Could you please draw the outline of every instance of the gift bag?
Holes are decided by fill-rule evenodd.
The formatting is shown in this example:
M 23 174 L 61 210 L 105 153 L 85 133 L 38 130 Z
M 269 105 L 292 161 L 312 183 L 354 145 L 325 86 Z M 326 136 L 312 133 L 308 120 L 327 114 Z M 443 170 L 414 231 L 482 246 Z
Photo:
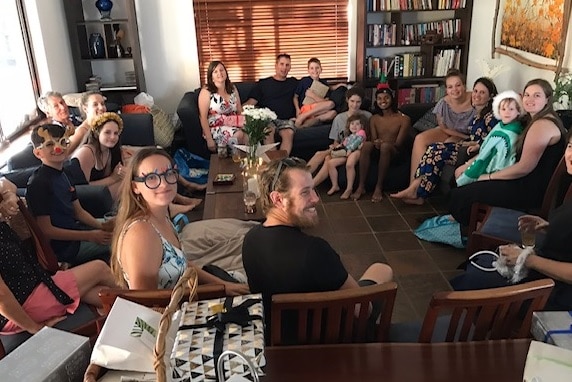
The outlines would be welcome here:
M 209 160 L 203 158 L 197 155 L 191 153 L 187 150 L 183 148 L 179 148 L 174 155 L 174 159 L 180 175 L 189 181 L 200 184 L 206 184 L 208 179 L 208 171 L 210 164 Z
M 172 382 L 191 381 L 208 381 L 227 380 L 222 376 L 218 377 L 216 366 L 220 355 L 227 350 L 234 351 L 244 355 L 253 364 L 255 374 L 263 375 L 261 367 L 265 365 L 264 352 L 264 328 L 262 299 L 260 294 L 253 294 L 187 303 L 183 304 L 177 333 L 170 361 Z M 242 362 L 235 357 L 223 360 L 224 376 L 233 375 L 250 376 L 250 371 L 247 363 Z
M 154 358 L 153 349 L 161 314 L 149 308 L 118 297 L 114 303 L 94 346 L 91 357 L 91 363 L 110 369 L 146 372 L 154 372 L 153 365 Z M 167 336 L 167 342 L 174 343 L 175 330 L 171 330 Z

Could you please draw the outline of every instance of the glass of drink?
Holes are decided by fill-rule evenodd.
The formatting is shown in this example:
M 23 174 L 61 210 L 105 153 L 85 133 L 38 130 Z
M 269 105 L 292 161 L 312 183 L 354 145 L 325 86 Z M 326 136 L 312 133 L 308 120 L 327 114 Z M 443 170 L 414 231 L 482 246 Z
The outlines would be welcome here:
M 525 225 L 520 228 L 521 238 L 521 243 L 524 248 L 531 248 L 535 246 L 536 232 L 533 225 Z
M 116 211 L 111 211 L 106 213 L 103 217 L 104 221 L 102 223 L 102 229 L 105 231 L 111 232 L 114 230 L 116 215 Z
M 235 147 L 232 147 L 231 151 L 232 153 L 232 158 L 233 162 L 237 163 L 241 162 L 241 154 L 239 149 Z
M 227 146 L 228 145 L 220 143 L 222 144 L 218 144 L 217 149 L 218 157 L 222 159 L 227 157 L 228 151 Z
M 245 212 L 248 214 L 254 214 L 256 211 L 256 203 L 257 197 L 255 192 L 246 188 L 243 193 L 243 199 L 245 207 Z

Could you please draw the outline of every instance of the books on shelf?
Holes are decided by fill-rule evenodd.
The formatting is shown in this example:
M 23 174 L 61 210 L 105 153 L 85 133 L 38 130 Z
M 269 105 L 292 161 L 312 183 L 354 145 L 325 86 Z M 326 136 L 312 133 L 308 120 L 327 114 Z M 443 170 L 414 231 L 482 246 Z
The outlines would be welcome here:
M 397 45 L 396 44 L 397 26 L 394 22 L 393 24 L 368 24 L 367 43 L 368 47 L 391 46 Z
M 367 0 L 367 9 L 369 12 L 384 11 L 414 10 L 432 10 L 432 0 Z
M 444 40 L 461 40 L 462 36 L 461 19 L 445 19 L 443 20 L 413 24 L 403 24 L 401 27 L 401 45 L 417 45 L 421 44 L 422 38 L 426 35 L 428 31 L 437 31 L 437 33 L 442 34 Z
M 445 76 L 448 70 L 452 68 L 460 68 L 461 57 L 462 51 L 459 47 L 454 49 L 444 49 L 436 53 L 433 58 L 433 75 L 437 77 Z
M 401 77 L 405 78 L 414 77 L 420 77 L 425 75 L 425 70 L 424 55 L 419 52 L 413 53 L 405 53 L 397 54 L 393 57 L 380 57 L 368 56 L 366 60 L 366 78 L 379 78 L 382 72 L 391 77 Z
M 416 84 L 409 87 L 401 88 L 397 91 L 397 95 L 398 107 L 406 104 L 419 103 L 431 103 L 436 102 L 445 95 L 445 89 L 444 85 L 434 84 Z
M 389 11 L 412 10 L 432 10 L 432 0 L 367 0 L 367 12 Z M 441 10 L 446 9 L 457 9 L 466 7 L 466 0 L 439 0 L 438 2 L 437 9 Z
M 437 9 L 454 9 L 465 8 L 466 6 L 466 0 L 439 0 Z

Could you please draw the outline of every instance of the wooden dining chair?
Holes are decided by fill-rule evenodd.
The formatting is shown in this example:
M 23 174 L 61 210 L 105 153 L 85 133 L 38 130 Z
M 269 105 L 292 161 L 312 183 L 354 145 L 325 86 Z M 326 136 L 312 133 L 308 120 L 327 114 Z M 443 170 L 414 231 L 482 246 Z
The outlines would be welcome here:
M 43 268 L 53 275 L 59 270 L 59 265 L 58 260 L 48 240 L 43 233 L 36 220 L 31 213 L 22 199 L 18 197 L 18 205 L 20 212 L 30 232 L 38 259 Z
M 323 344 L 380 341 L 387 340 L 397 288 L 397 284 L 393 281 L 383 284 L 325 292 L 278 294 L 272 296 L 271 311 L 271 330 L 270 345 L 275 346 L 289 344 Z M 377 320 L 370 320 L 371 305 L 380 307 L 380 314 Z M 297 325 L 295 333 L 289 333 L 288 328 Z
M 520 244 L 520 234 L 518 230 L 518 216 L 525 214 L 525 212 L 497 207 L 490 206 L 480 203 L 474 203 L 471 212 L 471 217 L 468 229 L 469 236 L 467 246 L 467 255 L 469 256 L 479 250 L 492 250 L 501 245 L 515 242 Z M 553 173 L 546 190 L 541 209 L 535 214 L 547 220 L 550 211 L 564 202 L 564 201 L 572 199 L 572 178 L 567 172 L 564 158 L 562 158 Z
M 142 290 L 114 289 L 106 288 L 99 291 L 99 296 L 103 306 L 103 310 L 105 314 L 109 313 L 113 304 L 118 296 L 119 297 L 148 307 L 157 308 L 164 308 L 168 305 L 171 298 L 172 290 L 168 289 L 158 290 Z M 194 299 L 199 300 L 211 299 L 225 297 L 225 288 L 223 284 L 205 284 L 197 286 L 197 294 Z M 183 297 L 183 301 L 188 301 L 188 291 Z
M 436 292 L 433 296 L 423 322 L 418 341 L 422 343 L 439 342 L 456 342 L 518 338 L 525 338 L 530 337 L 530 332 L 532 313 L 543 309 L 555 283 L 550 279 L 543 279 L 526 283 L 504 287 L 480 290 Z M 444 324 L 448 322 L 445 338 L 435 338 L 434 334 L 437 330 L 437 322 L 445 328 Z
M 40 264 L 49 273 L 53 275 L 59 270 L 59 266 L 57 258 L 51 247 L 49 241 L 44 235 L 36 221 L 22 199 L 18 198 L 19 213 L 11 219 L 11 227 L 18 235 L 22 241 L 23 245 L 31 245 L 31 250 L 35 253 Z M 74 313 L 56 325 L 56 327 L 61 329 L 90 337 L 90 339 L 94 339 L 98 332 L 95 321 L 99 316 L 95 307 L 82 302 Z M 14 335 L 0 335 L 0 359 L 29 338 L 32 335 L 26 332 L 22 332 Z

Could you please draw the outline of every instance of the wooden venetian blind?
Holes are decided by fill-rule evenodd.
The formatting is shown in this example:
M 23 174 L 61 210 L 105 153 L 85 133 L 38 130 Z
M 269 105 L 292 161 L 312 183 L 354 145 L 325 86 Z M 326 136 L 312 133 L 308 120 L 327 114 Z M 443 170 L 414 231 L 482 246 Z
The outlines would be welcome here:
M 307 75 L 307 62 L 310 57 L 318 57 L 323 67 L 322 78 L 348 78 L 348 0 L 233 0 L 229 1 L 217 0 L 193 0 L 201 76 L 201 83 L 205 83 L 206 73 L 209 62 L 213 60 L 223 60 L 232 82 L 254 81 L 275 74 L 275 56 L 280 53 L 288 53 L 292 59 L 292 69 L 289 74 L 299 78 Z

